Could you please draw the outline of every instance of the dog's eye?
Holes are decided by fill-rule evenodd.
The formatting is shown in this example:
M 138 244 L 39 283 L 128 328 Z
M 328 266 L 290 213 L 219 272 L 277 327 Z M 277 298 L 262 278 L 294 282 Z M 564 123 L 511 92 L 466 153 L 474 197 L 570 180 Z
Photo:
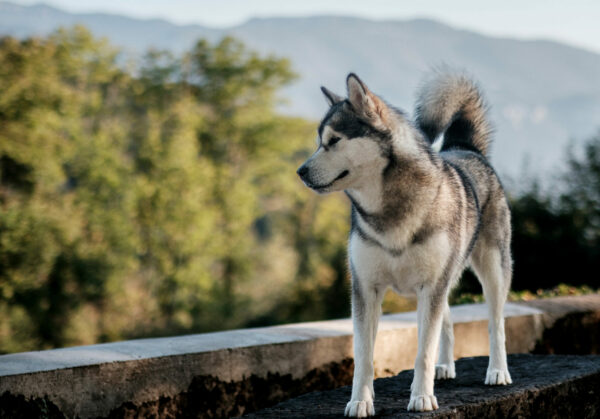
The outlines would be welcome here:
M 334 145 L 342 139 L 339 137 L 331 137 L 329 141 L 328 146 L 330 147 Z

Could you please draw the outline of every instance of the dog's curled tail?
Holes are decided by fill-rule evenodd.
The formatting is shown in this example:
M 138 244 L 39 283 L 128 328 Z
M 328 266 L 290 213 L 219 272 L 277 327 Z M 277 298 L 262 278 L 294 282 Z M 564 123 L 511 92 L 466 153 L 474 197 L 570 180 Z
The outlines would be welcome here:
M 487 118 L 487 112 L 488 108 L 476 83 L 466 76 L 459 74 L 437 74 L 422 86 L 417 102 L 416 112 L 418 125 L 431 144 L 440 134 L 445 133 L 441 151 L 457 148 L 478 152 L 487 157 L 491 140 L 492 127 Z

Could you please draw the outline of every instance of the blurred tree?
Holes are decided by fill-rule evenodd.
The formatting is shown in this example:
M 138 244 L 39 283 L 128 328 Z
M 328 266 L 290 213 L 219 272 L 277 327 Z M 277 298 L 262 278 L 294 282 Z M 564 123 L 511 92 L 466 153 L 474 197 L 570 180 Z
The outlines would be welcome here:
M 97 315 L 81 324 L 81 319 L 86 311 L 102 312 L 109 284 L 122 274 L 133 237 L 127 215 L 129 196 L 121 186 L 128 174 L 127 163 L 115 152 L 123 145 L 124 135 L 111 121 L 119 117 L 122 101 L 117 93 L 129 78 L 115 66 L 115 52 L 105 42 L 94 40 L 84 28 L 76 28 L 71 31 L 59 31 L 47 39 L 33 39 L 22 41 L 6 38 L 0 42 L 0 206 L 0 310 L 4 315 L 0 317 L 0 352 L 62 345 L 81 340 L 95 340 L 106 332 Z
M 234 315 L 238 301 L 236 297 L 236 286 L 245 278 L 251 277 L 256 264 L 263 255 L 256 251 L 256 236 L 251 233 L 254 222 L 260 215 L 261 187 L 277 176 L 277 172 L 260 163 L 293 150 L 293 141 L 287 142 L 279 138 L 281 119 L 274 114 L 275 94 L 277 89 L 292 80 L 293 76 L 288 61 L 269 57 L 262 59 L 252 52 L 248 52 L 240 42 L 226 37 L 213 48 L 205 41 L 199 41 L 195 47 L 183 60 L 184 80 L 194 96 L 199 102 L 210 106 L 211 110 L 202 129 L 198 131 L 201 154 L 211 161 L 215 172 L 210 184 L 212 202 L 218 215 L 214 225 L 222 234 L 213 238 L 215 247 L 213 275 L 220 277 L 212 291 L 218 304 L 215 308 L 222 319 L 219 323 L 222 328 Z
M 579 154 L 572 147 L 568 152 L 567 168 L 558 183 L 554 196 L 542 194 L 535 184 L 529 191 L 513 201 L 515 276 L 512 289 L 519 290 L 549 289 L 561 283 L 573 285 L 588 285 L 594 288 L 600 287 L 600 278 L 597 274 L 600 258 L 600 133 L 585 142 Z
M 586 264 L 580 264 L 585 257 L 586 249 L 582 247 L 579 237 L 581 233 L 580 227 L 576 224 L 572 213 L 556 205 L 553 198 L 542 194 L 535 184 L 530 190 L 512 202 L 514 271 L 512 289 L 517 290 L 535 290 L 539 288 L 548 289 L 560 283 L 569 283 L 575 285 L 586 283 L 588 279 L 581 275 L 587 268 Z
M 161 51 L 150 51 L 132 75 L 117 65 L 118 55 L 105 41 L 95 40 L 83 27 L 60 31 L 45 39 L 16 40 L 4 37 L 0 45 L 0 352 L 62 346 L 131 337 L 239 327 L 254 320 L 264 323 L 334 316 L 347 313 L 347 302 L 344 240 L 347 229 L 347 206 L 335 198 L 321 200 L 300 185 L 294 171 L 312 143 L 314 124 L 276 114 L 277 90 L 294 78 L 287 60 L 259 56 L 229 37 L 214 45 L 201 41 L 181 59 Z
M 568 169 L 563 178 L 565 190 L 560 199 L 560 204 L 563 211 L 571 214 L 576 227 L 584 232 L 580 237 L 583 245 L 589 248 L 600 249 L 600 130 L 596 135 L 588 140 L 581 149 L 582 155 L 578 156 L 572 148 L 568 151 Z

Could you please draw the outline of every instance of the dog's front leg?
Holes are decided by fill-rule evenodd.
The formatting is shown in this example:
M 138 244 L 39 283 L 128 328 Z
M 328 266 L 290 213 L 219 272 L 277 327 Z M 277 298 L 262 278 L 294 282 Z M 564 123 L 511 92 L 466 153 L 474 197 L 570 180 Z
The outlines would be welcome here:
M 438 408 L 438 404 L 434 392 L 435 359 L 440 335 L 444 302 L 446 297 L 446 293 L 436 290 L 432 290 L 428 287 L 425 287 L 417 293 L 418 297 L 417 317 L 418 325 L 418 350 L 415 365 L 413 381 L 411 387 L 411 395 L 408 407 L 408 411 L 430 411 Z
M 351 399 L 345 410 L 345 415 L 352 417 L 365 417 L 374 415 L 374 398 L 373 381 L 374 377 L 373 356 L 374 346 L 384 290 L 379 290 L 368 284 L 362 284 L 354 274 L 352 280 L 352 313 L 354 333 L 354 360 L 355 364 Z

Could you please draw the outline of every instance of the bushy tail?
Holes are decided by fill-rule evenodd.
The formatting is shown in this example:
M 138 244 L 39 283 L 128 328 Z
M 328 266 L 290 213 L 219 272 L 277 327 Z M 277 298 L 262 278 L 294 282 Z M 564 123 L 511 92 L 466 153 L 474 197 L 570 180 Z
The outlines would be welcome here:
M 492 127 L 487 118 L 487 106 L 477 85 L 470 79 L 464 75 L 450 74 L 437 74 L 434 78 L 423 85 L 418 98 L 416 110 L 418 125 L 431 143 L 442 133 L 444 133 L 444 139 L 441 151 L 457 148 L 478 152 L 487 157 L 491 140 Z

